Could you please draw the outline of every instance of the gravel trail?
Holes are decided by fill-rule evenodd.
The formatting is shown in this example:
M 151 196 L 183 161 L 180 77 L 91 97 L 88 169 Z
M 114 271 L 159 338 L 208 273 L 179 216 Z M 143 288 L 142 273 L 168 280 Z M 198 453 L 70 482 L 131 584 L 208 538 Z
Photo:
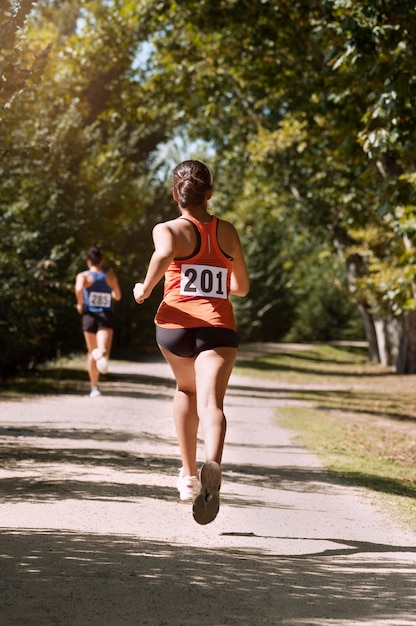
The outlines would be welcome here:
M 213 523 L 201 527 L 194 522 L 190 505 L 179 502 L 175 486 L 180 460 L 171 416 L 173 381 L 168 365 L 158 360 L 146 363 L 110 362 L 113 381 L 102 382 L 103 396 L 93 399 L 83 394 L 32 396 L 22 400 L 0 401 L 0 568 L 0 624 L 6 626 L 115 626 L 130 625 L 207 626 L 272 624 L 290 626 L 416 626 L 416 536 L 396 526 L 391 519 L 374 507 L 368 492 L 334 483 L 316 458 L 299 446 L 291 434 L 275 423 L 276 408 L 285 403 L 284 385 L 232 375 L 226 401 L 228 428 L 224 457 L 220 513 Z M 204 460 L 201 442 L 198 459 Z

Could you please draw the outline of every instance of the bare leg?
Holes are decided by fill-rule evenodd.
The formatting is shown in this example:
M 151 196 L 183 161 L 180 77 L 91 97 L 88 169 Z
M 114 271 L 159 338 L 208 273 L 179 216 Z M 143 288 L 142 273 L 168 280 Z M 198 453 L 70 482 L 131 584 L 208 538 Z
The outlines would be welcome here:
M 98 387 L 99 373 L 96 365 L 96 361 L 92 357 L 91 353 L 97 346 L 97 338 L 95 333 L 84 332 L 84 336 L 88 352 L 87 363 L 89 377 L 90 379 L 91 387 Z
M 222 347 L 201 352 L 195 359 L 196 390 L 197 398 L 197 410 L 203 429 L 206 461 L 215 461 L 221 465 L 226 429 L 226 420 L 223 410 L 224 398 L 229 380 L 237 355 L 237 348 Z
M 94 333 L 84 332 L 84 336 L 88 352 L 88 372 L 91 384 L 91 387 L 98 387 L 99 375 L 96 362 L 91 353 L 97 347 L 107 359 L 110 355 L 114 331 L 109 328 L 99 329 L 96 334 Z
M 205 448 L 205 461 L 200 473 L 201 489 L 193 504 L 193 516 L 196 522 L 203 525 L 212 522 L 217 516 L 220 504 L 219 495 L 221 484 L 221 465 L 226 429 L 226 420 L 223 410 L 224 399 L 230 375 L 236 359 L 237 348 L 222 347 L 201 352 L 196 358 L 195 363 L 197 398 L 197 408 L 203 429 Z
M 177 385 L 174 397 L 173 409 L 174 421 L 181 455 L 183 471 L 183 476 L 197 476 L 196 456 L 197 442 L 197 436 L 199 420 L 196 408 L 196 393 L 194 363 L 195 359 L 192 357 L 180 357 L 159 346 L 164 357 L 170 366 L 175 377 Z
M 98 348 L 106 358 L 109 358 L 110 356 L 114 332 L 113 329 L 108 328 L 104 328 L 97 331 L 97 346 Z

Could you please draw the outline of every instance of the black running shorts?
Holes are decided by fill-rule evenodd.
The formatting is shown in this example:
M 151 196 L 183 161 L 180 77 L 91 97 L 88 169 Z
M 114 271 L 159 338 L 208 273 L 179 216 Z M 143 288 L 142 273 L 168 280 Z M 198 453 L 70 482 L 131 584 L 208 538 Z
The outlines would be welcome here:
M 238 347 L 238 335 L 236 331 L 230 329 L 219 327 L 180 328 L 174 329 L 162 327 L 156 325 L 156 340 L 159 345 L 178 356 L 185 357 L 192 357 L 204 351 L 221 347 Z
M 107 311 L 99 312 L 86 312 L 82 314 L 82 328 L 84 332 L 92 333 L 96 334 L 97 330 L 108 329 L 115 329 L 115 318 L 114 313 L 111 309 Z

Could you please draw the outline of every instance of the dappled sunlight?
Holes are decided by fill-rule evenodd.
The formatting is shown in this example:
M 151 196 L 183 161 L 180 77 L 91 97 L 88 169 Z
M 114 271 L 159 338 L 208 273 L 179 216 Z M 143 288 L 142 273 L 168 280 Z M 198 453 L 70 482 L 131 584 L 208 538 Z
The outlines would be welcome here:
M 386 624 L 405 623 L 409 625 L 416 598 L 416 565 L 410 562 L 412 549 L 407 551 L 400 562 L 393 557 L 406 547 L 365 542 L 344 542 L 327 538 L 328 549 L 319 554 L 267 555 L 256 549 L 215 551 L 163 542 L 144 541 L 134 537 L 68 532 L 22 531 L 5 531 L 0 540 L 0 557 L 3 573 L 11 586 L 19 580 L 19 596 L 26 599 L 23 605 L 13 597 L 3 595 L 2 601 L 11 622 L 36 614 L 38 623 L 86 623 L 90 624 L 117 623 L 135 623 L 162 624 L 169 609 L 175 612 L 170 623 L 194 626 L 195 622 L 212 626 L 213 622 L 210 607 L 214 602 L 221 616 L 221 624 L 281 623 L 302 626 L 312 624 L 343 623 L 342 615 L 349 616 L 344 623 Z M 77 601 L 67 604 L 68 597 Z M 277 620 L 269 621 L 274 613 Z
M 223 463 L 220 513 L 213 523 L 200 528 L 192 519 L 192 506 L 177 499 L 176 478 L 180 463 L 172 415 L 173 381 L 161 363 L 115 363 L 114 370 L 103 382 L 103 395 L 95 401 L 77 391 L 78 377 L 72 380 L 70 369 L 59 372 L 71 389 L 68 394 L 39 394 L 5 400 L 0 418 L 0 525 L 0 558 L 3 574 L 2 603 L 10 624 L 17 619 L 29 624 L 147 624 L 158 626 L 164 623 L 214 626 L 271 623 L 295 626 L 347 626 L 362 623 L 368 626 L 392 626 L 413 616 L 416 575 L 415 541 L 413 535 L 398 530 L 390 519 L 372 507 L 358 475 L 346 477 L 324 469 L 317 458 L 300 445 L 292 433 L 278 427 L 275 410 L 311 411 L 315 403 L 338 392 L 342 403 L 350 400 L 351 391 L 337 382 L 336 388 L 318 379 L 303 385 L 279 380 L 232 375 L 226 401 L 228 428 Z M 198 444 L 199 463 L 204 455 L 201 437 Z M 362 472 L 362 479 L 370 483 L 372 477 Z M 392 477 L 385 491 L 393 490 Z

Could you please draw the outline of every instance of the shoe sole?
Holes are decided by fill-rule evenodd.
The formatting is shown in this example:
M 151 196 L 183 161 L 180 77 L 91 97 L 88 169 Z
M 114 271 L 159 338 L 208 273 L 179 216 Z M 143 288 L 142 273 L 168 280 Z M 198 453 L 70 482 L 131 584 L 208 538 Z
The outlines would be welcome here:
M 102 374 L 107 374 L 108 372 L 108 363 L 107 361 L 103 362 L 102 363 L 100 358 L 99 360 L 96 361 L 98 371 Z
M 219 492 L 221 484 L 221 470 L 219 464 L 212 461 L 204 464 L 201 469 L 200 475 L 201 489 L 193 504 L 193 516 L 196 522 L 201 525 L 205 525 L 213 521 L 217 516 L 219 509 Z
M 97 348 L 93 349 L 95 350 L 92 350 L 91 354 L 96 363 L 97 368 L 100 374 L 107 374 L 108 370 L 108 360 L 107 358 L 103 356 L 102 352 Z

